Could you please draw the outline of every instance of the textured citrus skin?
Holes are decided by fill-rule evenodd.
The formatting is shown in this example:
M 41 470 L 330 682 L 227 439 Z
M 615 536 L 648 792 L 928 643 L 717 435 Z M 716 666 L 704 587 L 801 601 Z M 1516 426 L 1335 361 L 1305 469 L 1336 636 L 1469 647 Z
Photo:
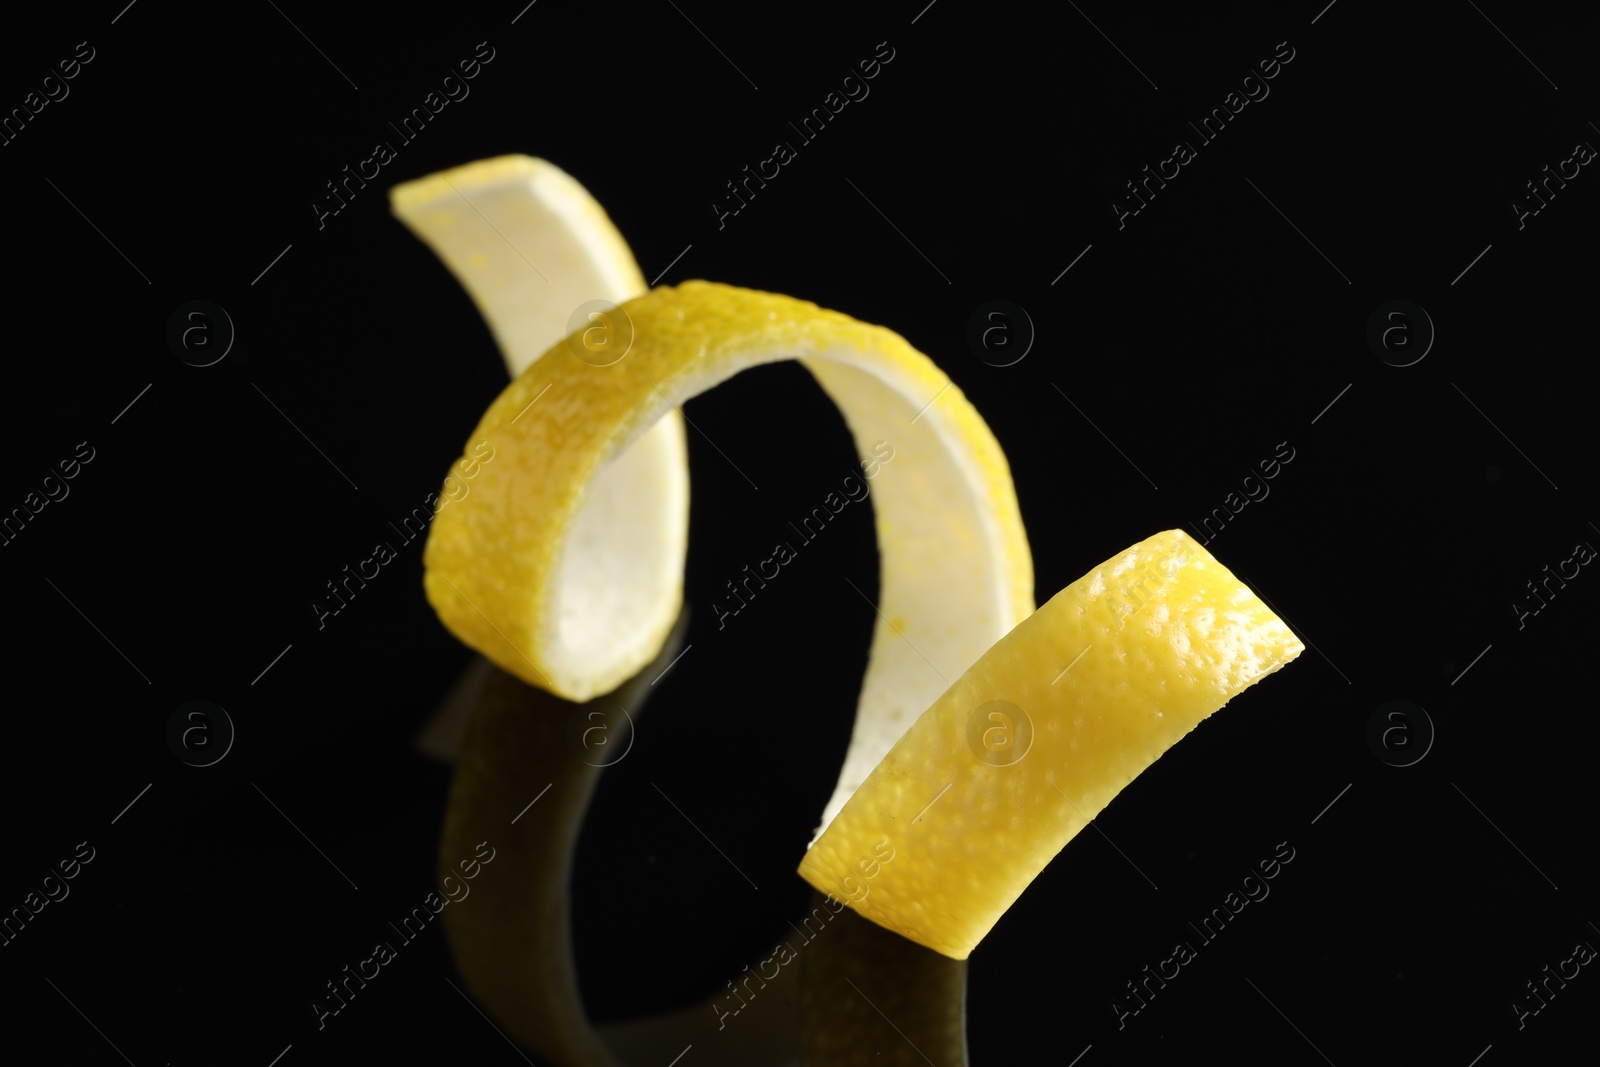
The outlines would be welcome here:
M 898 741 L 803 859 L 799 872 L 814 887 L 848 901 L 862 883 L 876 843 L 887 839 L 895 851 L 894 861 L 872 869 L 869 893 L 854 906 L 864 917 L 957 960 L 966 957 L 1040 871 L 1120 790 L 1227 700 L 1295 658 L 1305 647 L 1257 596 L 1184 532 L 1170 529 L 1135 545 L 1065 588 L 982 656 Z M 1015 722 L 989 718 L 997 706 Z
M 466 164 L 397 186 L 390 192 L 392 211 L 440 258 L 470 296 L 493 333 L 513 380 L 566 336 L 584 311 L 636 297 L 648 288 L 628 246 L 599 203 L 572 176 L 548 161 L 515 154 Z M 669 411 L 589 488 L 588 518 L 603 525 L 625 501 L 634 538 L 620 540 L 606 593 L 627 596 L 614 622 L 625 638 L 636 643 L 662 633 L 679 611 L 687 541 L 689 490 L 685 426 L 678 411 Z M 471 460 L 445 488 L 449 499 L 473 489 L 478 463 Z M 473 442 L 468 451 L 495 459 L 486 442 Z M 521 673 L 546 686 L 525 664 Z M 603 611 L 592 591 L 583 597 Z
M 583 700 L 613 689 L 656 655 L 667 629 L 606 632 L 607 620 L 624 617 L 634 597 L 673 595 L 668 625 L 682 599 L 680 573 L 669 590 L 647 590 L 601 567 L 589 567 L 581 603 L 562 593 L 564 554 L 606 547 L 572 542 L 572 530 L 589 482 L 665 413 L 744 368 L 788 358 L 800 359 L 840 407 L 865 458 L 878 436 L 891 440 L 896 456 L 871 485 L 882 565 L 879 616 L 857 724 L 857 738 L 836 795 L 836 810 L 893 741 L 946 685 L 1032 609 L 1032 563 L 1006 459 L 986 424 L 945 374 L 895 333 L 794 298 L 706 282 L 652 290 L 622 305 L 617 323 L 632 323 L 632 344 L 621 361 L 602 367 L 579 357 L 581 331 L 538 358 L 491 404 L 469 441 L 494 448 L 495 460 L 483 465 L 465 499 L 437 513 L 424 554 L 426 596 L 450 631 L 506 670 L 568 699 Z M 855 596 L 841 580 L 838 596 Z

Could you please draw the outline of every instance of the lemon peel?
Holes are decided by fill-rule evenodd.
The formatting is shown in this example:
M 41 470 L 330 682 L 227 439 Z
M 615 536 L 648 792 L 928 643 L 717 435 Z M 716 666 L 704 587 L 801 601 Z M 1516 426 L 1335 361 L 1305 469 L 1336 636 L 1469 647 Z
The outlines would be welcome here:
M 1063 589 L 980 657 L 899 739 L 803 858 L 798 871 L 812 886 L 848 903 L 871 921 L 954 959 L 964 959 L 1049 861 L 1133 779 L 1229 699 L 1299 656 L 1305 646 L 1263 601 L 1187 534 L 1171 529 L 1135 544 Z M 874 862 L 879 841 L 893 849 L 893 863 Z
M 1005 456 L 985 423 L 945 374 L 896 334 L 792 298 L 698 281 L 646 293 L 587 323 L 569 316 L 595 297 L 621 300 L 644 283 L 616 227 L 577 182 L 544 160 L 510 156 L 469 164 L 392 189 L 393 211 L 446 262 L 488 321 L 516 378 L 485 414 L 470 442 L 491 444 L 498 458 L 474 479 L 473 493 L 435 518 L 424 557 L 426 595 L 448 629 L 507 671 L 568 700 L 581 701 L 614 689 L 653 658 L 682 607 L 689 493 L 679 405 L 745 367 L 797 357 L 841 409 L 863 457 L 885 442 L 896 459 L 873 483 L 881 563 L 878 618 L 849 750 L 817 834 L 921 710 L 984 650 L 1034 609 L 1032 561 Z M 624 355 L 595 359 L 596 341 Z
M 391 191 L 394 212 L 447 263 L 490 325 L 514 379 L 484 414 L 470 441 L 505 457 L 477 476 L 472 494 L 435 518 L 424 556 L 426 596 L 448 629 L 508 672 L 559 697 L 580 702 L 619 688 L 660 653 L 682 605 L 689 495 L 681 404 L 748 367 L 797 358 L 837 404 L 863 458 L 892 446 L 895 466 L 876 470 L 874 514 L 880 552 L 880 601 L 850 751 L 799 873 L 817 889 L 848 901 L 867 920 L 962 961 L 1053 856 L 1128 783 L 1229 698 L 1298 656 L 1304 645 L 1248 588 L 1179 530 L 1135 544 L 1033 611 L 1032 562 L 1006 458 L 986 424 L 944 373 L 895 333 L 791 297 L 699 281 L 649 291 L 626 244 L 594 199 L 571 177 L 545 161 L 508 155 L 433 175 Z M 894 865 L 876 862 L 888 841 L 902 856 Z M 859 896 L 857 874 L 876 881 Z
M 628 245 L 601 206 L 576 179 L 550 162 L 522 155 L 508 155 L 466 164 L 391 188 L 391 210 L 453 273 L 489 326 L 513 380 L 570 333 L 574 314 L 587 324 L 586 309 L 604 316 L 604 308 L 646 292 L 648 286 Z M 666 412 L 625 454 L 617 457 L 585 487 L 587 503 L 574 518 L 579 540 L 608 536 L 618 539 L 616 556 L 628 562 L 615 573 L 616 584 L 597 593 L 612 600 L 633 590 L 635 609 L 628 621 L 636 650 L 659 645 L 681 607 L 681 579 L 687 552 L 689 493 L 686 438 L 680 412 Z M 553 687 L 520 663 L 512 672 L 563 697 L 580 701 L 621 683 L 623 677 L 612 677 L 608 686 Z M 595 595 L 597 591 L 573 589 L 573 596 Z

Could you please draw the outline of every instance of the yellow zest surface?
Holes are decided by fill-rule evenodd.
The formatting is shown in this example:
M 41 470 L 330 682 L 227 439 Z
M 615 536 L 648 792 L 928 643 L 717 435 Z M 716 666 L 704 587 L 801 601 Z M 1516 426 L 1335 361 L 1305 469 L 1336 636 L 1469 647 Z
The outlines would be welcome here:
M 616 468 L 648 433 L 685 402 L 747 367 L 787 359 L 800 359 L 842 411 L 865 464 L 890 453 L 871 484 L 881 563 L 877 624 L 850 749 L 823 826 L 898 737 L 951 680 L 1033 609 L 1031 559 L 1006 459 L 986 424 L 944 373 L 895 333 L 794 298 L 705 282 L 690 282 L 638 296 L 591 327 L 581 328 L 531 363 L 490 406 L 470 439 L 471 448 L 492 447 L 495 458 L 475 475 L 468 495 L 435 517 L 424 556 L 426 594 L 445 625 L 463 641 L 523 680 L 577 702 L 613 690 L 655 656 L 682 603 L 682 548 L 656 516 L 687 505 L 687 488 L 641 476 L 616 481 Z M 595 360 L 596 333 L 616 362 Z M 841 576 L 837 597 L 855 597 Z
M 1305 646 L 1258 597 L 1183 531 L 1168 530 L 1135 545 L 1066 587 L 981 656 L 902 736 L 805 856 L 799 872 L 814 887 L 850 903 L 868 919 L 955 959 L 964 959 L 1049 861 L 1134 778 L 1226 701 L 1295 658 Z M 881 841 L 894 850 L 892 863 L 873 862 Z

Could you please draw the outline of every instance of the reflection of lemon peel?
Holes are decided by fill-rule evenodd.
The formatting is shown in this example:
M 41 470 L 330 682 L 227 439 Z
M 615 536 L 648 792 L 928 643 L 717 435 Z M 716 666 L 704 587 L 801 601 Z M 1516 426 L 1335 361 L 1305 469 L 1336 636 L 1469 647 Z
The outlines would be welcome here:
M 808 1067 L 885 1067 L 889 1064 L 924 1065 L 928 1063 L 964 1067 L 968 1062 L 965 1031 L 965 998 L 968 962 L 946 959 L 843 909 L 824 932 L 799 950 L 802 1063 Z M 823 896 L 814 894 L 811 915 L 832 909 Z M 893 1030 L 884 1025 L 884 1018 L 893 1019 Z
M 484 841 L 496 855 L 459 903 L 448 903 L 438 915 L 465 987 L 505 1035 L 546 1062 L 567 1067 L 620 1067 L 624 1064 L 665 1063 L 688 1042 L 695 1045 L 694 1063 L 712 1067 L 766 1064 L 794 1066 L 793 978 L 783 975 L 739 1018 L 740 1025 L 718 1031 L 714 997 L 680 1010 L 622 1023 L 592 1026 L 583 1005 L 574 947 L 573 870 L 586 810 L 605 770 L 596 750 L 577 732 L 595 711 L 614 719 L 612 729 L 629 730 L 619 709 L 631 709 L 633 717 L 649 713 L 650 680 L 682 651 L 686 625 L 680 625 L 669 637 L 658 659 L 618 691 L 589 705 L 575 707 L 487 664 L 471 697 L 438 848 L 438 878 L 463 878 L 457 862 Z
M 980 657 L 902 736 L 803 859 L 799 873 L 816 888 L 848 900 L 856 857 L 877 840 L 887 839 L 898 853 L 855 907 L 866 918 L 953 958 L 963 960 L 1054 855 L 1127 784 L 1228 699 L 1298 656 L 1304 645 L 1255 594 L 1186 534 L 1172 529 L 1138 543 L 1065 588 Z

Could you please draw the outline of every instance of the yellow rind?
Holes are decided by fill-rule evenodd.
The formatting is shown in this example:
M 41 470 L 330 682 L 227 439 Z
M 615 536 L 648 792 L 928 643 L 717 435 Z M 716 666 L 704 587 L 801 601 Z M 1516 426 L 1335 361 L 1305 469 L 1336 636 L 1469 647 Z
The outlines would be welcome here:
M 437 514 L 424 555 L 426 596 L 450 631 L 508 671 L 570 700 L 585 700 L 616 687 L 654 657 L 681 601 L 681 572 L 671 586 L 649 589 L 612 569 L 628 565 L 623 520 L 574 539 L 574 524 L 594 480 L 664 414 L 743 369 L 787 358 L 800 359 L 838 404 L 866 460 L 881 440 L 894 452 L 870 486 L 882 560 L 878 617 L 851 750 L 823 825 L 919 712 L 988 647 L 1032 611 L 1032 562 L 1005 456 L 983 420 L 945 374 L 894 332 L 794 298 L 705 282 L 649 291 L 621 307 L 634 336 L 625 358 L 602 368 L 579 357 L 578 333 L 538 358 L 491 404 L 469 440 L 495 450 L 463 500 Z M 847 607 L 856 596 L 841 578 L 836 596 Z
M 565 336 L 584 313 L 640 295 L 648 288 L 630 249 L 601 206 L 574 178 L 550 162 L 522 155 L 509 155 L 456 167 L 395 187 L 390 194 L 392 210 L 447 266 L 473 300 L 494 335 L 513 379 Z M 577 531 L 604 528 L 619 509 L 625 510 L 633 533 L 616 554 L 622 562 L 604 593 L 629 600 L 627 639 L 646 643 L 664 633 L 680 610 L 687 537 L 689 488 L 684 421 L 675 410 L 658 420 L 647 435 L 587 487 L 587 509 L 578 516 Z M 470 441 L 447 493 L 452 502 L 482 485 L 478 469 L 498 458 L 487 441 Z M 492 558 L 482 555 L 480 563 L 493 567 Z
M 889 747 L 946 685 L 1033 608 L 1031 560 L 1005 458 L 983 421 L 941 371 L 897 336 L 800 301 L 697 283 L 641 307 L 634 351 L 611 364 L 627 342 L 625 318 L 615 315 L 606 353 L 558 339 L 584 323 L 596 300 L 623 302 L 644 292 L 645 282 L 619 231 L 582 185 L 551 162 L 506 155 L 443 171 L 392 189 L 392 210 L 451 270 L 484 316 L 517 384 L 501 400 L 502 410 L 469 441 L 446 507 L 433 524 L 425 589 L 448 628 L 519 678 L 579 702 L 613 688 L 652 657 L 682 605 L 689 505 L 684 419 L 676 406 L 743 367 L 782 358 L 798 357 L 841 409 L 863 459 L 882 558 L 874 638 L 849 749 L 818 833 Z M 859 594 L 840 576 L 827 596 L 858 612 Z M 806 502 L 824 522 L 842 506 L 835 497 Z M 529 365 L 555 361 L 565 368 L 523 379 Z M 580 422 L 594 432 L 580 441 L 569 431 Z
M 1139 543 L 1069 585 L 980 657 L 900 738 L 803 859 L 799 872 L 814 887 L 847 902 L 866 884 L 871 889 L 854 907 L 864 917 L 952 958 L 964 960 L 1047 863 L 1133 779 L 1227 700 L 1295 658 L 1305 647 L 1265 603 L 1184 532 L 1171 529 Z M 1007 741 L 1004 727 L 987 749 L 981 738 L 996 723 L 983 708 L 998 699 L 1016 706 L 1010 744 L 1023 737 L 1022 718 L 1032 725 L 1031 748 L 989 757 Z M 871 864 L 880 840 L 894 848 L 893 863 Z
M 600 678 L 553 677 L 559 670 L 541 654 L 552 636 L 551 572 L 564 542 L 565 527 L 595 469 L 621 452 L 667 409 L 748 367 L 798 357 L 816 372 L 815 357 L 871 368 L 902 391 L 941 396 L 942 415 L 963 443 L 990 496 L 1003 506 L 995 524 L 1005 544 L 1007 599 L 1020 606 L 1031 603 L 1032 567 L 1006 459 L 982 419 L 940 370 L 895 333 L 790 297 L 704 282 L 659 288 L 622 306 L 635 331 L 627 358 L 613 368 L 597 368 L 567 353 L 568 340 L 560 342 L 509 386 L 490 406 L 469 439 L 490 444 L 499 459 L 483 467 L 466 504 L 439 512 L 425 554 L 428 599 L 459 637 L 531 684 L 553 684 L 570 699 L 583 699 L 612 689 L 650 657 L 642 656 Z M 880 528 L 888 552 L 900 531 Z M 517 595 L 536 590 L 533 612 Z M 658 649 L 670 623 L 649 643 Z M 819 367 L 826 386 L 833 369 Z M 526 406 L 545 391 L 536 410 Z

